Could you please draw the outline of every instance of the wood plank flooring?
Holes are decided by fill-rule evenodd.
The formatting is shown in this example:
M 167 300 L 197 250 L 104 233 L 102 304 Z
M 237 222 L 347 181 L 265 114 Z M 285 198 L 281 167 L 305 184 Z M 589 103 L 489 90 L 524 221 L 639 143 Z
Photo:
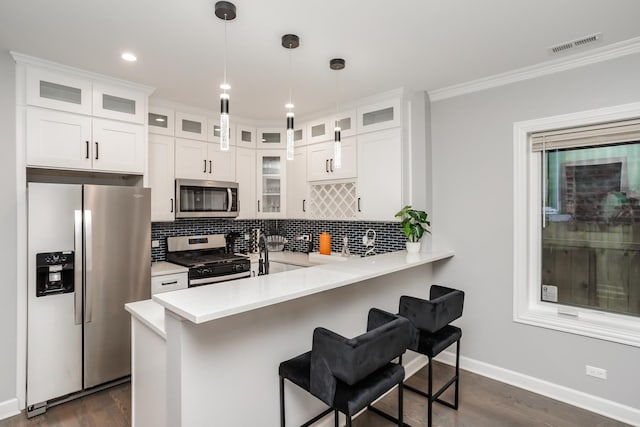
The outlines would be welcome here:
M 545 397 L 465 371 L 461 370 L 460 405 L 458 412 L 440 404 L 434 404 L 433 427 L 620 427 L 628 425 L 601 416 Z M 131 413 L 130 384 L 124 384 L 89 396 L 51 408 L 45 414 L 28 420 L 24 414 L 0 421 L 0 427 L 130 427 Z M 426 399 L 406 389 L 404 395 L 404 410 L 405 422 L 415 427 L 426 426 Z M 366 412 L 354 420 L 353 427 L 386 427 L 394 424 L 370 412 Z M 453 374 L 453 368 L 436 362 L 434 366 L 435 388 Z M 391 414 L 397 414 L 397 395 L 395 390 L 375 406 Z M 426 389 L 426 367 L 414 375 L 406 382 L 418 388 Z M 452 388 L 443 395 L 445 399 L 452 401 Z M 210 426 L 221 427 L 213 419 Z M 238 427 L 264 427 L 260 426 L 233 426 Z

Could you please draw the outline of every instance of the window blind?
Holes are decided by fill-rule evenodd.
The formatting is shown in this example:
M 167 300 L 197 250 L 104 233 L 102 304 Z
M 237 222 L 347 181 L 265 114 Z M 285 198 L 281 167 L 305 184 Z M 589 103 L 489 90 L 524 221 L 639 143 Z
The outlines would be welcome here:
M 530 135 L 531 150 L 535 152 L 546 150 L 551 150 L 604 145 L 635 141 L 640 141 L 640 118 L 621 121 L 604 123 L 571 128 L 534 133 Z

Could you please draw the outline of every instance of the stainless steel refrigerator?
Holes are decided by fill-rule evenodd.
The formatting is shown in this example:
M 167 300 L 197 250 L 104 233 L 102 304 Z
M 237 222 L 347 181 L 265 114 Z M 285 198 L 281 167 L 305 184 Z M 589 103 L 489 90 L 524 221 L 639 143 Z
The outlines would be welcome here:
M 150 298 L 151 233 L 150 212 L 150 189 L 138 187 L 37 183 L 28 183 L 28 284 L 27 415 L 32 416 L 44 412 L 46 406 L 92 388 L 130 375 L 130 319 L 124 308 L 125 303 Z

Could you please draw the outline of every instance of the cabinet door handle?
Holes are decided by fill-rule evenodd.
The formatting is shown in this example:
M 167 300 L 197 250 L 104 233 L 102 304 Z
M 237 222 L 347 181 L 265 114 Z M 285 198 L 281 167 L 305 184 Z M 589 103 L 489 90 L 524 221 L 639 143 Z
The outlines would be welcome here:
M 202 172 L 206 173 L 207 171 L 207 166 L 206 164 L 207 162 L 205 158 L 204 163 L 204 171 Z
M 325 163 L 325 167 L 326 173 L 329 173 L 329 160 L 327 159 Z
M 213 161 L 209 160 L 209 172 L 211 175 L 212 171 L 212 162 Z
M 361 199 L 362 198 L 358 197 L 357 202 L 357 208 L 358 212 L 361 212 Z
M 259 213 L 260 211 L 260 200 L 258 200 L 257 203 L 257 209 Z
M 173 280 L 175 281 L 163 282 L 161 284 L 162 286 L 173 285 L 177 284 L 178 282 L 177 280 Z
M 302 208 L 303 212 L 306 212 L 306 199 L 303 199 L 302 202 Z
M 170 212 L 173 213 L 174 211 L 174 199 L 172 198 L 170 198 L 171 205 L 171 209 Z
M 95 157 L 96 160 L 99 159 L 99 144 L 96 140 L 95 145 L 96 152 Z
M 84 142 L 86 142 L 86 159 L 89 159 L 89 142 L 88 140 Z
M 333 165 L 334 160 L 332 159 L 330 159 L 330 170 L 333 174 L 334 170 Z

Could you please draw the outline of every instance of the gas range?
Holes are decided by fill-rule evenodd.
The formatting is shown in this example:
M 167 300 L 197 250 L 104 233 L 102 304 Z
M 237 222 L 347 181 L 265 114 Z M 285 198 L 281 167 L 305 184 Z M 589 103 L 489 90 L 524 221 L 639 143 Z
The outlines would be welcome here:
M 250 277 L 250 261 L 248 257 L 241 255 L 227 253 L 225 236 L 221 234 L 210 235 L 171 237 L 167 239 L 168 252 L 166 261 L 188 267 L 189 287 L 204 285 L 242 278 Z

